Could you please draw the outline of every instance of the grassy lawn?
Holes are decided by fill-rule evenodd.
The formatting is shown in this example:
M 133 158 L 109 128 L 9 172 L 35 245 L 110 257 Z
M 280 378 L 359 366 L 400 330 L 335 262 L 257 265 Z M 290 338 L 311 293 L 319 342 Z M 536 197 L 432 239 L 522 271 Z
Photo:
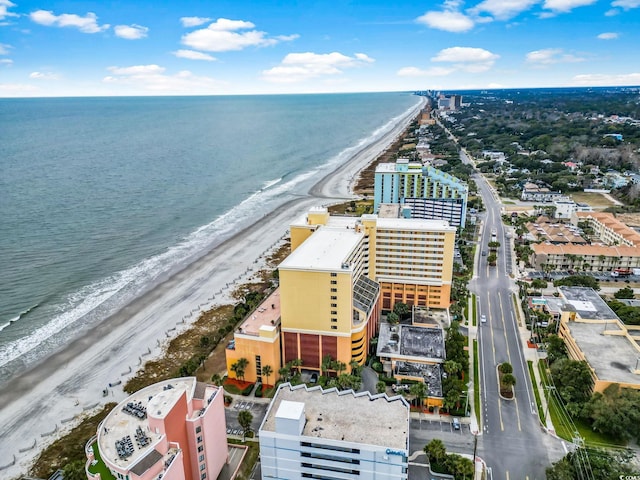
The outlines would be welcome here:
M 518 322 L 518 325 L 523 325 L 522 319 L 521 319 L 520 315 L 520 311 L 518 307 L 516 294 L 512 294 L 512 299 L 514 311 Z
M 575 433 L 566 414 L 561 408 L 558 397 L 557 392 L 551 391 L 547 396 L 549 413 L 557 435 L 567 440 L 572 441 Z M 626 442 L 610 438 L 592 430 L 588 423 L 580 419 L 571 419 L 581 437 L 584 439 L 585 445 L 594 447 L 615 446 L 625 446 Z M 551 385 L 550 383 L 546 369 L 542 362 L 538 364 L 543 386 Z
M 471 303 L 472 313 L 471 311 L 472 319 L 472 325 L 475 327 L 477 324 L 477 313 L 476 309 L 477 301 L 476 294 L 472 292 L 471 297 L 472 300 Z
M 604 209 L 615 204 L 603 195 L 599 193 L 576 192 L 572 192 L 571 197 L 575 202 L 580 203 L 587 203 L 595 209 Z
M 479 372 L 478 349 L 478 342 L 474 338 L 473 343 L 473 350 L 474 360 L 473 364 L 474 378 L 474 407 L 479 429 L 481 424 L 480 409 L 480 389 Z
M 542 405 L 539 391 L 534 372 L 533 365 L 533 361 L 527 361 L 528 365 L 529 373 L 531 381 L 533 386 L 534 394 L 538 411 L 539 418 L 544 422 L 544 413 Z
M 92 449 L 94 453 L 94 458 L 99 462 L 95 465 L 89 467 L 89 472 L 94 474 L 99 473 L 101 476 L 101 480 L 116 480 L 102 460 L 97 446 L 97 442 L 92 443 Z

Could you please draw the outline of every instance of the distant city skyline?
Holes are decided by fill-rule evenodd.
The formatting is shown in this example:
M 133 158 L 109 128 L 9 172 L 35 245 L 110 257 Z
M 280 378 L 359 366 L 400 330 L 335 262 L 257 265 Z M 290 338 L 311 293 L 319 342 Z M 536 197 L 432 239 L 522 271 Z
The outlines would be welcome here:
M 0 97 L 151 95 L 208 95 L 352 92 L 588 86 L 640 86 L 640 31 L 640 0 L 447 0 L 440 2 L 380 1 L 216 1 L 188 0 L 177 2 L 127 2 L 0 0 Z

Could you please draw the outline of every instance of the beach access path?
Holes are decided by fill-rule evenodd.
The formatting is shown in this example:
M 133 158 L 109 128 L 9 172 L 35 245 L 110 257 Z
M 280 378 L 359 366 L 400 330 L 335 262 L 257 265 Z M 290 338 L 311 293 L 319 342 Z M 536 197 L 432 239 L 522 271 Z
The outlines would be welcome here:
M 318 182 L 306 196 L 286 203 L 253 225 L 239 232 L 184 269 L 133 302 L 89 332 L 81 336 L 30 370 L 7 382 L 0 390 L 0 478 L 12 479 L 26 473 L 41 450 L 76 424 L 83 415 L 91 412 L 108 402 L 118 402 L 127 397 L 121 387 L 146 361 L 162 354 L 164 344 L 198 317 L 199 312 L 231 301 L 228 295 L 235 285 L 246 282 L 263 265 L 267 254 L 278 246 L 286 236 L 289 224 L 313 206 L 325 205 L 353 198 L 352 187 L 360 171 L 368 165 L 401 134 L 427 101 L 420 96 L 420 101 L 383 136 L 355 153 L 349 160 Z M 102 396 L 106 387 L 108 395 Z

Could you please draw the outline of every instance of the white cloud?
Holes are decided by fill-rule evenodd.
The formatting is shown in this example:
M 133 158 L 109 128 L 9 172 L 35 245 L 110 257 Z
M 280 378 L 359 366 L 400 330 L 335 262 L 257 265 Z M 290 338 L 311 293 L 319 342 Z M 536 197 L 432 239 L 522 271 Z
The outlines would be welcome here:
M 59 76 L 56 74 L 49 72 L 40 72 L 37 71 L 30 73 L 29 78 L 33 79 L 44 80 L 58 80 Z
M 312 78 L 342 74 L 344 69 L 357 67 L 374 62 L 374 59 L 362 53 L 357 53 L 352 57 L 336 52 L 325 54 L 319 54 L 311 52 L 305 52 L 303 53 L 291 53 L 285 56 L 280 65 L 262 72 L 262 77 L 268 81 L 278 83 L 293 83 L 303 81 Z
M 605 16 L 611 17 L 609 16 L 615 16 L 619 14 L 620 12 L 619 10 L 615 9 L 611 9 L 605 12 Z
M 548 48 L 530 52 L 526 56 L 526 60 L 528 63 L 540 65 L 547 65 L 561 63 L 574 63 L 583 61 L 586 59 L 570 54 L 565 54 L 562 49 Z
M 274 37 L 268 37 L 266 32 L 259 31 L 254 29 L 255 25 L 251 22 L 220 18 L 209 25 L 207 28 L 199 29 L 183 35 L 182 40 L 183 44 L 197 50 L 217 52 L 241 50 L 250 46 L 261 47 L 272 45 L 297 38 L 298 35 Z
M 18 17 L 19 15 L 15 13 L 11 12 L 8 11 L 9 8 L 16 6 L 17 5 L 8 0 L 0 0 L 0 20 L 1 20 L 7 17 Z
M 452 47 L 441 50 L 435 57 L 430 58 L 434 62 L 444 62 L 451 63 L 455 69 L 473 73 L 483 72 L 491 68 L 495 62 L 500 56 L 482 48 L 466 47 Z
M 490 14 L 498 20 L 507 20 L 516 16 L 522 12 L 528 10 L 533 6 L 539 2 L 539 0 L 484 0 L 468 11 L 477 14 L 481 12 L 485 12 Z
M 146 37 L 149 30 L 149 28 L 135 24 L 130 25 L 118 25 L 114 27 L 115 35 L 121 38 L 131 40 L 141 39 Z
M 182 22 L 183 27 L 190 27 L 199 26 L 210 21 L 211 19 L 212 18 L 204 17 L 200 17 L 194 16 L 192 17 L 184 17 L 180 18 L 181 24 Z
M 469 17 L 459 11 L 449 10 L 442 11 L 430 11 L 421 16 L 416 19 L 417 22 L 432 28 L 456 33 L 470 31 L 474 26 L 474 21 Z
M 625 10 L 640 7 L 640 0 L 614 0 L 611 5 L 614 7 L 619 7 L 625 9 Z
M 640 73 L 630 73 L 628 74 L 587 74 L 577 75 L 573 77 L 572 85 L 585 86 L 615 86 L 640 85 Z
M 111 66 L 107 69 L 112 73 L 118 75 L 147 75 L 160 74 L 164 72 L 166 68 L 153 64 L 147 65 L 141 65 L 126 67 L 121 67 Z
M 30 14 L 30 19 L 34 22 L 46 26 L 69 27 L 78 28 L 81 32 L 88 33 L 97 33 L 108 29 L 110 25 L 106 24 L 99 26 L 97 22 L 97 17 L 95 13 L 89 12 L 83 17 L 75 14 L 65 14 L 55 15 L 52 11 L 38 10 Z
M 108 70 L 112 74 L 103 78 L 103 82 L 113 85 L 121 85 L 148 92 L 170 92 L 191 94 L 198 93 L 216 93 L 222 84 L 211 77 L 196 76 L 192 72 L 185 70 L 172 75 L 165 74 L 165 68 L 157 65 L 139 65 L 127 67 L 109 67 Z
M 425 69 L 421 69 L 416 67 L 405 67 L 400 69 L 397 73 L 398 76 L 405 77 L 421 77 L 444 76 L 449 75 L 455 71 L 455 68 L 433 67 Z
M 597 0 L 545 0 L 543 8 L 551 10 L 555 12 L 565 13 L 570 11 L 575 8 L 583 6 L 587 6 L 597 2 Z
M 5 44 L 0 43 L 0 55 L 8 55 L 9 53 L 9 49 L 13 48 L 11 45 Z
M 13 64 L 13 60 L 11 59 L 0 59 L 0 65 L 12 66 L 11 65 Z
M 176 57 L 189 59 L 194 60 L 214 61 L 217 59 L 210 55 L 205 53 L 192 50 L 185 49 L 181 49 L 176 51 L 172 52 Z
M 606 32 L 598 35 L 597 38 L 603 40 L 611 40 L 619 38 L 619 34 L 615 32 Z

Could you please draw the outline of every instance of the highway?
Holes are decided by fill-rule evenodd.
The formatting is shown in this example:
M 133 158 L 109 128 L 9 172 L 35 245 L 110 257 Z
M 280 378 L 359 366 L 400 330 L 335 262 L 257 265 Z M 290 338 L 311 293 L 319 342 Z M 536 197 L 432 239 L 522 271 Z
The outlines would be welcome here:
M 511 276 L 511 258 L 510 243 L 501 220 L 501 204 L 499 198 L 482 175 L 476 174 L 473 178 L 483 199 L 486 211 L 483 215 L 481 233 L 476 255 L 475 274 L 469 285 L 469 290 L 477 295 L 478 317 L 477 332 L 479 359 L 481 417 L 479 421 L 481 432 L 478 443 L 478 455 L 484 459 L 491 471 L 493 479 L 520 480 L 546 479 L 545 468 L 550 465 L 548 452 L 552 451 L 554 461 L 563 454 L 560 442 L 543 432 L 536 412 L 535 401 L 518 327 L 514 301 L 515 283 Z M 515 398 L 510 400 L 500 398 L 496 366 L 503 362 L 509 362 L 513 367 L 513 374 L 516 378 Z M 494 229 L 501 245 L 498 249 L 498 260 L 496 266 L 490 266 L 487 261 L 489 250 L 488 246 Z M 487 323 L 481 323 L 479 317 L 486 314 Z M 463 161 L 469 161 L 462 151 Z M 483 250 L 487 252 L 487 256 L 480 255 Z

